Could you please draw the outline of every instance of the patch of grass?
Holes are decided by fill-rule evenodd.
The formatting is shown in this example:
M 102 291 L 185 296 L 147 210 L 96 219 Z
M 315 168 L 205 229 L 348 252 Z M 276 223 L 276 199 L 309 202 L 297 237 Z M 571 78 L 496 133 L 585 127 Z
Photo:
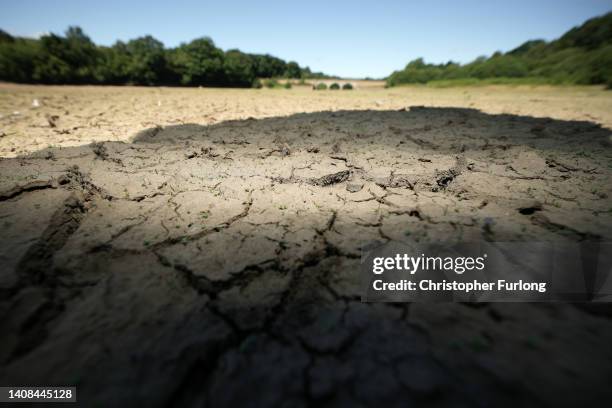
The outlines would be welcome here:
M 327 85 L 324 83 L 320 83 L 316 85 L 314 89 L 317 90 L 327 90 Z
M 549 79 L 538 77 L 518 78 L 497 77 L 499 78 L 489 78 L 485 79 L 471 78 L 451 79 L 443 80 L 433 80 L 426 83 L 426 86 L 434 88 L 462 87 L 473 86 L 504 85 L 512 85 L 516 86 L 523 85 L 544 85 L 551 84 L 551 80 Z

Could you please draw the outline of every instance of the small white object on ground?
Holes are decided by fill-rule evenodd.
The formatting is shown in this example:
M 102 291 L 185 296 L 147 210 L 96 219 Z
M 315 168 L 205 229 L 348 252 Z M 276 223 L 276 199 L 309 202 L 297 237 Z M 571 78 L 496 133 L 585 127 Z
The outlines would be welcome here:
M 40 107 L 40 103 L 38 99 L 33 99 L 32 106 L 33 108 L 37 108 Z

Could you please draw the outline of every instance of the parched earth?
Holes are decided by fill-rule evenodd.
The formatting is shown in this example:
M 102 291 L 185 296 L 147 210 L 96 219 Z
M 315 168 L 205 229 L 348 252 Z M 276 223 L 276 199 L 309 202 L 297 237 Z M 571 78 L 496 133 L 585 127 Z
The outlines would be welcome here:
M 362 304 L 359 277 L 361 249 L 370 243 L 476 241 L 610 241 L 612 237 L 612 131 L 593 122 L 486 113 L 478 109 L 416 106 L 392 109 L 328 110 L 278 117 L 148 126 L 126 140 L 40 149 L 0 162 L 0 385 L 77 385 L 79 401 L 90 406 L 323 406 L 328 405 L 363 406 L 451 405 L 456 406 L 571 406 L 601 402 L 612 396 L 612 312 L 606 305 L 549 303 L 492 304 Z

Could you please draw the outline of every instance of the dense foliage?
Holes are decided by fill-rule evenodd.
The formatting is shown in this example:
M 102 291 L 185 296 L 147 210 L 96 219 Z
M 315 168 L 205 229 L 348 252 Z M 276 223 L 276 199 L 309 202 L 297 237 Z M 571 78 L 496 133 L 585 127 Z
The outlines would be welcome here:
M 506 82 L 521 82 L 565 84 L 606 84 L 612 88 L 612 12 L 605 15 L 589 20 L 579 27 L 574 28 L 555 41 L 531 40 L 507 53 L 498 52 L 488 58 L 482 56 L 469 64 L 461 65 L 451 62 L 444 64 L 427 64 L 421 58 L 410 62 L 403 70 L 392 73 L 386 81 L 389 86 L 407 83 L 450 82 L 454 81 L 466 83 L 480 80 Z
M 63 36 L 51 34 L 35 39 L 13 37 L 0 29 L 0 80 L 25 83 L 64 84 L 115 84 L 204 86 L 261 87 L 258 78 L 319 78 L 325 76 L 320 73 L 312 73 L 308 67 L 302 68 L 295 62 L 288 62 L 270 55 L 250 54 L 235 50 L 222 51 L 209 37 L 199 38 L 174 48 L 165 48 L 161 42 L 150 36 L 142 37 L 125 42 L 119 41 L 110 47 L 98 46 L 78 27 L 70 27 Z

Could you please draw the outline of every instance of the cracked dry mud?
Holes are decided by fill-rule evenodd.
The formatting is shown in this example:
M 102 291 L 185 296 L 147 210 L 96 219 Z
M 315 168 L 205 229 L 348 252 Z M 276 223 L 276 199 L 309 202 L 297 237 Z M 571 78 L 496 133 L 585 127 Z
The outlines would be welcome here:
M 414 107 L 400 110 L 318 112 L 274 118 L 227 121 L 211 125 L 186 124 L 149 127 L 127 142 L 100 142 L 84 146 L 45 149 L 20 157 L 0 160 L 0 334 L 0 384 L 57 384 L 78 386 L 79 399 L 91 406 L 175 406 L 285 405 L 405 406 L 410 404 L 483 406 L 520 404 L 566 406 L 605 400 L 612 392 L 612 323 L 610 309 L 576 304 L 361 304 L 358 272 L 362 245 L 390 241 L 532 240 L 543 241 L 612 239 L 612 153 L 609 130 L 593 123 L 483 113 L 475 109 Z

